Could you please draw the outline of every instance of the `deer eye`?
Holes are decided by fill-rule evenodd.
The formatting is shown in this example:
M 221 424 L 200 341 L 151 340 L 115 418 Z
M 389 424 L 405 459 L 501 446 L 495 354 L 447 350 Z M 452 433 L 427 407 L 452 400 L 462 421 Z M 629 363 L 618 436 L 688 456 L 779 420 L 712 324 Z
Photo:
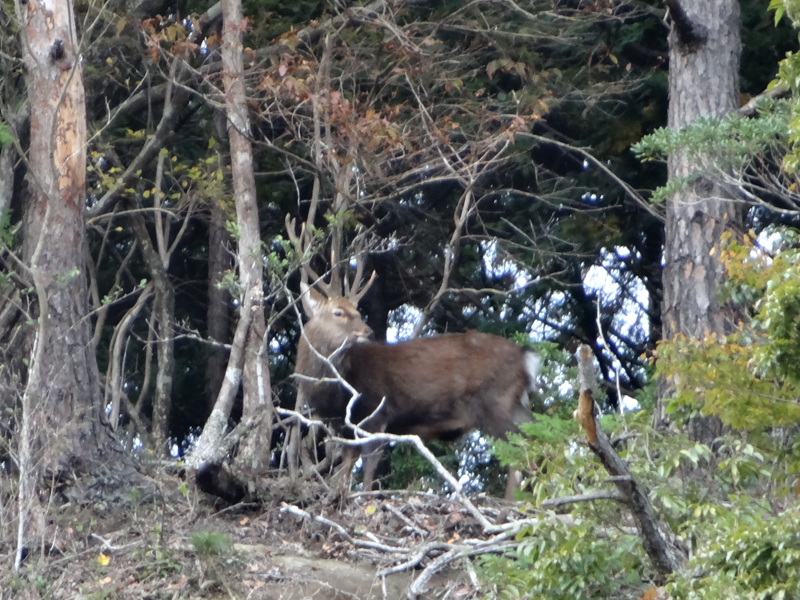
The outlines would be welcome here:
M 342 317 L 344 314 L 344 312 L 340 309 L 334 309 L 333 314 L 336 317 Z

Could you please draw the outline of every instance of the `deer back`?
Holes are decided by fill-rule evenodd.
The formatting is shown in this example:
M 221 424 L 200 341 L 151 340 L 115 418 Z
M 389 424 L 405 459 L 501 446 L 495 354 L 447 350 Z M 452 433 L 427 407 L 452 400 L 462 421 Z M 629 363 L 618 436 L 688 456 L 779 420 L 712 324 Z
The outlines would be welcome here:
M 517 429 L 519 423 L 532 421 L 526 394 L 533 385 L 538 369 L 538 357 L 506 339 L 492 335 L 472 331 L 465 333 L 425 338 L 389 345 L 370 342 L 353 346 L 345 353 L 341 368 L 342 375 L 361 395 L 353 412 L 353 422 L 366 418 L 376 410 L 382 399 L 387 398 L 381 410 L 361 426 L 370 432 L 383 430 L 397 434 L 415 434 L 425 439 L 455 439 L 476 428 L 497 438 Z

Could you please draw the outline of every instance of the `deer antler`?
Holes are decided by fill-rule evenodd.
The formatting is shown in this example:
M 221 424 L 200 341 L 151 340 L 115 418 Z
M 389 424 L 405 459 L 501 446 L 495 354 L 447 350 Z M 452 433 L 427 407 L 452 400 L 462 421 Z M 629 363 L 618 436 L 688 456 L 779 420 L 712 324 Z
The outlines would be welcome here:
M 363 275 L 364 273 L 366 253 L 364 237 L 358 237 L 355 244 L 356 266 L 356 271 L 351 290 L 346 290 L 347 296 L 353 304 L 357 304 L 369 289 L 375 280 L 377 275 L 376 271 L 373 271 L 368 281 L 363 285 Z M 347 286 L 347 279 L 345 279 L 346 284 Z
M 296 220 L 287 213 L 285 221 L 286 229 L 289 238 L 297 254 L 302 258 L 301 267 L 301 280 L 304 285 L 317 285 L 329 298 L 333 292 L 335 297 L 341 294 L 341 292 L 335 293 L 331 286 L 323 281 L 322 277 L 315 272 L 310 265 L 310 256 L 306 256 L 311 246 L 311 236 L 306 227 L 306 223 L 301 223 L 301 230 L 299 235 L 296 234 Z
M 287 234 L 296 252 L 302 257 L 301 268 L 301 284 L 306 286 L 315 285 L 329 298 L 346 297 L 355 305 L 364 296 L 378 275 L 374 271 L 367 282 L 363 283 L 364 277 L 365 259 L 367 254 L 363 237 L 359 237 L 356 242 L 356 273 L 351 287 L 347 277 L 341 276 L 337 267 L 338 259 L 335 247 L 331 251 L 332 270 L 330 283 L 326 283 L 310 266 L 310 256 L 306 256 L 311 246 L 311 236 L 304 222 L 301 226 L 300 234 L 296 234 L 296 220 L 287 214 L 285 221 Z

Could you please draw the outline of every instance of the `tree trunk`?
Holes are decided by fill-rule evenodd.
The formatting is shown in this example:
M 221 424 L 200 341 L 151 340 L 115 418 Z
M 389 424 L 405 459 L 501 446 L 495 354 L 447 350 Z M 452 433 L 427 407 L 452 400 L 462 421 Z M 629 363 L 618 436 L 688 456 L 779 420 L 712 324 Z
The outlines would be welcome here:
M 30 218 L 26 228 L 24 261 L 30 266 L 38 301 L 38 348 L 28 375 L 27 392 L 34 403 L 35 450 L 44 454 L 46 468 L 58 471 L 71 467 L 78 458 L 93 451 L 99 435 L 102 412 L 98 372 L 91 339 L 91 323 L 86 317 L 88 302 L 84 260 L 84 226 L 86 151 L 85 101 L 72 4 L 64 1 L 45 3 L 33 0 L 16 6 L 23 39 L 22 47 L 27 70 L 27 86 L 31 105 L 30 164 L 36 166 L 28 172 L 29 205 L 26 211 Z
M 256 424 L 255 419 L 264 411 L 272 412 L 270 378 L 265 343 L 266 328 L 263 307 L 262 251 L 253 166 L 253 156 L 250 141 L 251 131 L 243 78 L 242 35 L 247 22 L 243 18 L 240 0 L 223 0 L 222 5 L 223 17 L 222 54 L 227 120 L 238 231 L 238 265 L 242 312 L 233 343 L 223 386 L 190 461 L 197 474 L 198 485 L 206 484 L 217 487 L 222 463 L 227 451 L 223 446 L 224 431 L 232 403 L 232 387 L 241 373 L 243 392 L 243 423 Z M 267 414 L 257 425 L 240 447 L 236 462 L 254 470 L 269 465 L 272 418 Z
M 158 369 L 156 379 L 156 387 L 153 401 L 152 422 L 152 431 L 153 449 L 158 456 L 168 455 L 168 419 L 171 408 L 172 382 L 174 371 L 174 339 L 172 324 L 174 320 L 175 292 L 162 259 L 154 247 L 143 216 L 139 211 L 132 215 L 134 229 L 146 263 L 155 284 L 155 298 L 153 306 L 154 325 L 156 332 Z
M 30 511 L 36 502 L 35 486 L 46 475 L 58 477 L 73 470 L 79 472 L 91 467 L 91 459 L 100 446 L 104 416 L 90 321 L 87 317 L 88 299 L 84 264 L 86 143 L 85 101 L 81 65 L 71 2 L 30 0 L 16 3 L 31 111 L 29 165 L 35 166 L 28 171 L 28 201 L 23 260 L 29 265 L 38 302 L 38 317 L 35 327 L 33 350 L 28 362 L 27 384 L 23 397 L 22 431 L 20 437 L 20 513 L 17 558 L 14 566 L 19 567 Z
M 662 313 L 664 339 L 671 340 L 679 333 L 698 339 L 709 333 L 724 334 L 733 326 L 720 299 L 720 287 L 724 280 L 724 270 L 718 259 L 721 235 L 741 222 L 740 211 L 718 186 L 702 178 L 686 189 L 673 195 L 668 201 L 665 239 L 664 294 Z M 670 0 L 668 4 L 674 27 L 670 35 L 670 89 L 669 126 L 674 129 L 689 125 L 701 117 L 722 117 L 739 107 L 739 4 L 737 0 Z M 722 432 L 721 422 L 716 418 L 695 418 L 690 424 L 690 432 L 697 441 L 710 442 Z M 681 153 L 668 158 L 669 179 L 689 175 L 696 168 Z M 671 391 L 661 382 L 653 425 L 660 426 L 666 422 L 665 402 Z
M 218 287 L 226 271 L 233 266 L 226 247 L 231 239 L 225 228 L 224 215 L 220 206 L 216 203 L 212 203 L 209 227 L 208 304 L 207 316 L 208 324 L 207 334 L 209 339 L 222 343 L 227 343 L 230 314 L 230 293 L 226 290 Z M 209 354 L 206 371 L 206 390 L 209 415 L 221 388 L 228 356 L 224 349 L 214 347 Z
M 255 310 L 246 341 L 243 374 L 243 421 L 251 421 L 263 411 L 272 411 L 272 402 L 269 369 L 266 350 L 261 343 L 265 342 L 266 328 L 263 309 L 260 300 L 263 296 L 261 237 L 255 188 L 249 114 L 244 86 L 242 40 L 246 21 L 242 16 L 241 0 L 222 0 L 223 30 L 222 58 L 232 173 L 237 219 L 239 229 L 238 252 L 239 277 L 243 290 L 255 290 L 253 306 L 242 309 Z M 269 440 L 271 436 L 271 418 L 262 419 L 262 425 L 250 435 L 240 450 L 238 459 L 246 461 L 255 469 L 269 464 Z

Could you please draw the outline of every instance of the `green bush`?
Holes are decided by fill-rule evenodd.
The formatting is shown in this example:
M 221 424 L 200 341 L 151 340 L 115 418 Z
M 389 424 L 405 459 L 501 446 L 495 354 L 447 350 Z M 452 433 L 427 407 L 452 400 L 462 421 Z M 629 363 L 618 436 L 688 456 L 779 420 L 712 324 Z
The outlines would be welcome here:
M 202 558 L 218 557 L 226 555 L 230 550 L 232 545 L 227 535 L 214 532 L 198 531 L 193 533 L 191 539 L 198 555 Z
M 522 532 L 523 540 L 514 556 L 485 556 L 479 563 L 479 575 L 494 587 L 494 595 L 502 599 L 527 598 L 535 600 L 576 600 L 611 597 L 627 586 L 641 586 L 640 574 L 647 560 L 637 537 L 610 530 L 604 532 L 602 538 L 598 536 L 598 523 L 592 520 L 585 520 L 578 525 L 561 523 L 554 514 L 551 518 Z
M 744 510 L 732 511 L 726 517 L 710 522 L 706 532 L 707 538 L 698 549 L 686 569 L 668 587 L 671 596 L 677 600 L 732 598 L 743 600 L 787 600 L 800 597 L 800 510 L 793 508 L 774 518 L 765 513 Z

